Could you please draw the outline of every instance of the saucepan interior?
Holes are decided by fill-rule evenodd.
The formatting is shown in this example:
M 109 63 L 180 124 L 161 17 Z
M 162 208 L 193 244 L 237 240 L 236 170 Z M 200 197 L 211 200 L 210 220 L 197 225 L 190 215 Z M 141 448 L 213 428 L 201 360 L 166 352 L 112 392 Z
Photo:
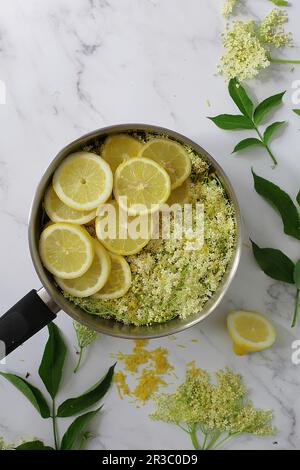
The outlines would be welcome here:
M 58 153 L 46 171 L 41 180 L 35 194 L 31 210 L 29 224 L 29 242 L 32 259 L 39 278 L 48 293 L 61 309 L 77 321 L 98 332 L 122 338 L 136 339 L 161 337 L 179 332 L 195 325 L 204 319 L 213 312 L 224 296 L 235 274 L 239 262 L 241 249 L 241 229 L 240 212 L 237 200 L 229 180 L 220 166 L 205 150 L 189 139 L 173 131 L 155 126 L 139 124 L 123 124 L 99 129 L 84 136 L 71 143 Z M 210 163 L 224 187 L 230 200 L 235 208 L 236 228 L 236 242 L 233 256 L 221 283 L 212 297 L 205 305 L 202 311 L 198 312 L 184 320 L 177 318 L 162 324 L 154 324 L 150 326 L 143 326 L 125 325 L 114 320 L 110 320 L 90 315 L 67 300 L 61 293 L 53 281 L 52 277 L 42 265 L 39 254 L 38 243 L 44 216 L 42 204 L 44 193 L 50 182 L 54 172 L 58 166 L 67 155 L 108 136 L 122 132 L 136 132 L 136 131 L 160 135 L 164 134 L 182 144 L 188 145 Z

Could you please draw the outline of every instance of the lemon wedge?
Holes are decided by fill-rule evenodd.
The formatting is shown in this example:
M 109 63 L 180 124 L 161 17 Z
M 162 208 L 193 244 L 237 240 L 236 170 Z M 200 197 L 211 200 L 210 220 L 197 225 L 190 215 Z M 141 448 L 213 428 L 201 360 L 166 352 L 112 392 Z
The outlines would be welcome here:
M 90 211 L 78 211 L 69 207 L 63 202 L 59 199 L 51 184 L 45 193 L 44 204 L 45 211 L 52 222 L 67 222 L 82 225 L 90 223 L 94 219 L 96 215 L 96 210 Z
M 239 310 L 241 311 L 234 311 L 230 312 L 227 318 L 227 326 L 229 334 L 233 342 L 233 350 L 238 355 L 244 355 L 250 352 L 260 351 L 268 348 L 273 345 L 276 339 L 276 330 L 266 317 L 256 312 Z
M 111 271 L 107 282 L 102 289 L 93 296 L 94 298 L 106 300 L 111 299 L 116 299 L 121 297 L 125 295 L 129 289 L 131 284 L 131 271 L 129 265 L 123 256 L 117 255 L 110 253 L 109 255 L 111 258 Z
M 93 240 L 95 255 L 92 263 L 89 269 L 80 277 L 73 279 L 62 279 L 55 276 L 55 280 L 62 290 L 66 291 L 70 294 L 81 298 L 91 296 L 100 290 L 106 283 L 109 278 L 111 267 L 111 259 L 104 247 L 97 241 Z
M 107 250 L 112 253 L 125 256 L 135 254 L 142 250 L 148 243 L 151 237 L 151 218 L 146 215 L 135 217 L 131 217 L 119 207 L 115 200 L 98 208 L 95 227 L 97 237 Z M 129 230 L 132 223 L 133 231 Z M 142 236 L 137 236 L 139 231 Z
M 88 152 L 77 152 L 68 156 L 55 171 L 53 178 L 53 187 L 60 200 L 73 209 L 81 211 L 89 211 L 95 209 L 109 198 L 112 192 L 113 180 L 112 172 L 107 162 L 96 154 Z
M 65 279 L 73 279 L 83 275 L 90 267 L 93 261 L 94 255 L 94 251 L 93 240 L 85 229 L 80 226 L 74 225 L 67 223 L 52 223 L 42 231 L 39 244 L 39 250 L 42 262 L 49 271 L 56 276 Z
M 114 195 L 119 205 L 130 215 L 139 215 L 152 213 L 157 211 L 162 204 L 166 202 L 170 195 L 171 189 L 170 177 L 163 167 L 154 161 L 147 158 L 142 158 L 136 157 L 123 162 L 117 169 L 115 174 L 114 189 Z
M 183 146 L 175 142 L 165 138 L 166 139 L 154 139 L 145 144 L 139 156 L 152 159 L 165 168 L 169 175 L 171 180 L 171 188 L 174 189 L 182 185 L 183 182 L 190 176 L 191 170 L 191 161 L 189 156 Z
M 107 138 L 103 146 L 101 154 L 105 161 L 109 164 L 112 171 L 114 173 L 117 167 L 122 163 L 132 157 L 137 157 L 141 150 L 142 150 L 143 144 L 136 139 L 128 135 L 124 134 L 120 134 L 118 135 L 114 135 Z

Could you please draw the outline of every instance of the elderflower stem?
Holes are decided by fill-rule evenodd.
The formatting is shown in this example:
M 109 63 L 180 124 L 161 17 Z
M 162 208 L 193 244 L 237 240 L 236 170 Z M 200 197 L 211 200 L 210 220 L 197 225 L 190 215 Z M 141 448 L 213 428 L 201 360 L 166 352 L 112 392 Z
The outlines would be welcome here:
M 282 59 L 277 59 L 270 57 L 269 56 L 269 61 L 273 63 L 281 63 L 296 64 L 300 64 L 300 60 L 296 60 Z
M 57 450 L 59 449 L 57 432 L 56 419 L 56 412 L 55 401 L 53 398 L 52 405 L 52 424 L 54 441 L 55 449 Z
M 83 355 L 84 348 L 82 347 L 80 347 L 80 350 L 78 360 L 76 366 L 74 370 L 74 374 L 76 374 L 80 367 Z
M 263 137 L 261 133 L 257 127 L 258 126 L 254 126 L 255 129 L 261 141 L 264 145 L 275 166 L 277 165 L 277 161 L 270 148 L 267 144 L 264 143 Z
M 208 436 L 207 432 L 205 435 L 204 433 L 204 438 L 202 446 L 202 450 L 206 450 L 206 445 Z
M 210 450 L 213 446 L 215 443 L 219 438 L 221 434 L 222 433 L 216 433 L 216 434 L 211 440 L 208 444 L 206 448 L 206 450 Z
M 190 434 L 190 431 L 185 428 L 181 425 L 179 424 L 181 423 L 176 423 L 179 428 L 188 434 Z
M 300 300 L 300 291 L 298 288 L 297 290 L 295 302 L 295 307 L 293 319 L 291 327 L 295 327 L 297 323 L 298 315 L 299 306 Z
M 213 447 L 212 450 L 216 450 L 218 448 L 224 443 L 228 440 L 242 433 L 239 432 L 234 433 L 230 434 L 230 433 L 226 436 Z
M 189 433 L 194 447 L 196 450 L 200 450 L 200 446 L 197 437 L 196 432 L 197 430 L 196 425 L 192 425 L 190 429 L 190 433 Z M 203 448 L 202 449 L 203 451 Z

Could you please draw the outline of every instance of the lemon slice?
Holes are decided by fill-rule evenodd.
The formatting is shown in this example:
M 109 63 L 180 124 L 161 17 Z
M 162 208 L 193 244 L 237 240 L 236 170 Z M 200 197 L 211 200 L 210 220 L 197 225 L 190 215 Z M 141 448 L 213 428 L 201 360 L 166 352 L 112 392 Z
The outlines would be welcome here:
M 136 157 L 123 162 L 117 169 L 115 174 L 114 189 L 114 194 L 119 205 L 131 215 L 138 215 L 156 212 L 162 204 L 166 202 L 170 195 L 171 187 L 170 178 L 164 168 L 154 161 L 147 158 L 142 158 Z
M 97 238 L 105 247 L 108 250 L 112 253 L 120 255 L 132 255 L 137 253 L 143 249 L 148 243 L 151 237 L 151 220 L 150 216 L 144 215 L 135 217 L 131 217 L 119 207 L 115 200 L 99 208 L 97 212 L 96 223 L 95 225 Z
M 121 297 L 125 295 L 129 289 L 131 284 L 131 273 L 129 265 L 123 256 L 117 255 L 110 253 L 111 261 L 111 271 L 107 282 L 102 289 L 93 296 L 94 298 L 106 300 L 111 299 L 116 299 Z
M 39 250 L 42 261 L 45 267 L 53 274 L 58 277 L 65 279 L 73 279 L 83 275 L 90 267 L 93 261 L 94 253 L 93 240 L 85 229 L 79 226 L 66 223 L 52 223 L 45 228 L 40 236 Z
M 153 139 L 144 146 L 139 156 L 148 158 L 153 160 L 165 168 L 169 175 L 171 180 L 171 185 L 172 189 L 179 187 L 189 176 L 191 172 L 191 161 L 188 154 L 182 145 L 168 139 Z
M 89 211 L 95 209 L 109 198 L 112 192 L 113 180 L 112 172 L 107 162 L 97 155 L 89 152 L 77 152 L 68 156 L 55 171 L 53 178 L 53 187 L 60 200 L 73 209 L 81 211 Z
M 81 298 L 91 296 L 100 290 L 106 283 L 109 278 L 111 267 L 111 259 L 104 247 L 97 241 L 93 240 L 95 255 L 92 263 L 89 269 L 80 277 L 73 279 L 62 279 L 55 276 L 55 280 L 62 290 L 66 291 L 70 294 Z
M 249 352 L 261 351 L 272 346 L 276 339 L 276 332 L 274 327 L 268 320 L 267 318 L 260 314 L 255 312 L 239 310 L 241 311 L 231 311 L 227 318 L 227 325 L 228 331 L 233 342 L 233 348 L 235 353 L 239 355 L 243 355 Z
M 189 194 L 191 182 L 188 178 L 182 185 L 172 191 L 170 196 L 166 203 L 170 206 L 174 204 L 184 204 L 189 202 Z
M 109 164 L 112 171 L 114 173 L 117 167 L 122 163 L 132 157 L 137 157 L 141 150 L 144 145 L 134 138 L 128 135 L 124 134 L 119 134 L 107 138 L 102 149 L 102 156 L 107 163 Z
M 52 222 L 68 222 L 77 224 L 81 225 L 90 223 L 94 219 L 96 215 L 96 210 L 90 211 L 78 211 L 69 207 L 59 199 L 51 184 L 45 193 L 44 204 L 45 211 Z

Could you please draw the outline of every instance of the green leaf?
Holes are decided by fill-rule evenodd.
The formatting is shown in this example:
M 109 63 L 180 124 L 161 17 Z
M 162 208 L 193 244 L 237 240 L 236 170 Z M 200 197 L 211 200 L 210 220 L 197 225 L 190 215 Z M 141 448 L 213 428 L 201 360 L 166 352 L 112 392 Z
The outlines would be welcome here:
M 52 399 L 54 399 L 57 393 L 61 381 L 63 368 L 67 349 L 58 327 L 53 323 L 48 324 L 49 338 L 46 345 L 41 363 L 39 369 L 39 374 Z
M 266 145 L 268 145 L 269 142 L 274 133 L 287 122 L 285 121 L 277 121 L 279 122 L 275 122 L 269 126 L 267 128 L 264 133 L 263 140 Z
M 79 450 L 84 450 L 89 439 L 90 440 L 93 436 L 93 434 L 91 432 L 87 431 L 83 433 L 79 436 Z
M 230 79 L 228 87 L 229 93 L 231 97 L 237 106 L 243 114 L 251 119 L 253 114 L 253 103 L 247 94 L 246 90 L 243 87 L 236 79 Z
M 294 270 L 293 276 L 294 280 L 294 282 L 298 290 L 300 290 L 300 259 L 296 264 Z
M 300 109 L 293 109 L 293 112 L 299 116 L 300 116 Z
M 278 6 L 288 6 L 289 4 L 290 3 L 286 0 L 270 0 L 272 3 Z
M 294 272 L 295 266 L 293 262 L 283 253 L 279 250 L 274 249 L 270 248 L 261 248 L 257 245 L 251 240 L 252 245 L 253 253 L 256 260 L 258 264 L 265 274 L 274 279 L 291 284 L 294 284 Z
M 81 412 L 86 409 L 98 402 L 107 392 L 111 384 L 114 373 L 114 369 L 116 364 L 114 364 L 108 371 L 105 377 L 95 384 L 93 387 L 83 394 L 77 397 L 69 399 L 62 403 L 59 407 L 57 413 L 57 417 L 69 417 Z
M 246 116 L 241 115 L 237 115 L 221 114 L 221 115 L 213 117 L 208 117 L 208 119 L 212 120 L 218 127 L 225 130 L 247 129 L 251 129 L 255 128 L 251 120 Z
M 289 235 L 299 240 L 300 240 L 300 219 L 297 207 L 296 206 L 288 194 L 286 193 L 279 187 L 273 183 L 255 174 L 252 169 L 254 181 L 255 190 L 264 198 L 275 207 L 281 216 L 283 222 L 284 228 L 284 232 Z
M 101 409 L 101 407 L 96 410 L 89 412 L 76 418 L 67 430 L 62 439 L 61 446 L 61 450 L 72 450 L 77 441 L 82 435 L 83 432 L 94 417 Z
M 238 152 L 251 146 L 258 146 L 256 145 L 263 146 L 264 148 L 264 143 L 259 140 L 260 139 L 254 138 L 246 138 L 237 144 L 232 153 Z
M 38 440 L 33 440 L 35 441 L 26 442 L 16 447 L 15 450 L 54 450 L 53 448 L 49 446 L 45 446 L 43 442 Z
M 283 92 L 278 94 L 277 94 L 270 97 L 266 99 L 258 105 L 254 112 L 254 121 L 256 125 L 260 124 L 271 109 L 277 106 L 282 103 L 282 99 L 284 95 L 287 92 Z
M 45 399 L 40 390 L 35 387 L 29 383 L 24 379 L 16 375 L 7 373 L 0 372 L 1 377 L 2 376 L 18 389 L 31 403 L 39 413 L 42 418 L 50 418 L 50 412 L 49 407 Z
M 297 198 L 296 199 L 299 205 L 300 205 L 300 190 L 297 195 Z

